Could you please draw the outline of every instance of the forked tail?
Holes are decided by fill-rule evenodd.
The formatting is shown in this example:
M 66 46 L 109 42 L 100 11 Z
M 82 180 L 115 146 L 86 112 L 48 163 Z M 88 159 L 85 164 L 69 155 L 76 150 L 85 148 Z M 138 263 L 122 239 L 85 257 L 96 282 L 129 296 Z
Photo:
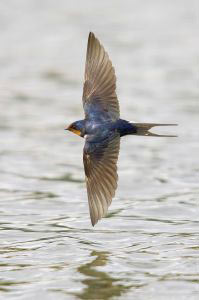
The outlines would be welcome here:
M 177 137 L 177 135 L 161 135 L 153 133 L 149 131 L 152 127 L 159 126 L 176 126 L 179 124 L 166 124 L 150 123 L 131 123 L 136 126 L 137 132 L 136 131 L 135 135 L 145 136 L 149 136 L 164 137 Z

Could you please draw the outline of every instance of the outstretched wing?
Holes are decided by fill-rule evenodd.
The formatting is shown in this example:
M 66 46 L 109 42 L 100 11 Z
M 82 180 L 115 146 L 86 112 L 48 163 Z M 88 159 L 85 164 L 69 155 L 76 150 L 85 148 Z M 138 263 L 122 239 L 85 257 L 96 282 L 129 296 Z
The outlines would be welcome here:
M 108 55 L 99 41 L 92 32 L 90 32 L 88 40 L 86 61 L 83 94 L 83 105 L 86 117 L 86 118 L 108 120 L 106 119 L 117 120 L 119 117 L 119 105 L 116 93 L 116 78 L 114 69 Z
M 95 143 L 86 141 L 84 148 L 83 159 L 86 178 L 87 190 L 91 222 L 93 226 L 105 215 L 111 203 L 116 191 L 118 178 L 117 171 L 117 162 L 119 153 L 120 141 L 120 135 L 114 134 L 107 139 L 102 142 Z

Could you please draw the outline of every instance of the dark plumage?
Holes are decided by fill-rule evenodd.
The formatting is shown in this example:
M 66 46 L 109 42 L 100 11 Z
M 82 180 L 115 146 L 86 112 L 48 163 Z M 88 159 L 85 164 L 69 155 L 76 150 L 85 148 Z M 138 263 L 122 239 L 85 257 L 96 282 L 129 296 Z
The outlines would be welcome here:
M 89 206 L 91 222 L 93 226 L 106 214 L 116 190 L 118 177 L 117 172 L 117 163 L 120 145 L 120 137 L 127 135 L 160 136 L 168 136 L 154 134 L 148 131 L 155 126 L 177 125 L 175 124 L 137 123 L 133 123 L 120 119 L 119 105 L 116 93 L 116 78 L 114 69 L 108 55 L 93 33 L 89 33 L 85 71 L 85 78 L 83 92 L 83 106 L 85 113 L 85 119 L 77 121 L 71 124 L 67 129 L 85 138 L 85 144 L 83 152 L 83 158 L 86 180 Z

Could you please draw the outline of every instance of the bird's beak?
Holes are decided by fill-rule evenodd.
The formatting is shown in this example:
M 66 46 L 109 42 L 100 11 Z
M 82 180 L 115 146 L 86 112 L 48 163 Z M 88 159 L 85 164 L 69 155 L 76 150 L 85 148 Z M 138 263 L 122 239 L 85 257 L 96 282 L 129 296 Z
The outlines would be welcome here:
M 76 135 L 81 136 L 81 131 L 75 129 L 69 126 L 66 128 L 64 129 L 67 130 L 68 130 L 74 133 L 74 134 L 78 134 Z

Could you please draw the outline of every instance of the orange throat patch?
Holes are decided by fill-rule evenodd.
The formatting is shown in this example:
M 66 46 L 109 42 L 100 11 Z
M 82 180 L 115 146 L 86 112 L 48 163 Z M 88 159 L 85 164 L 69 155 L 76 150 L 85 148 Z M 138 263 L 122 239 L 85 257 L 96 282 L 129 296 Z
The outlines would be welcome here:
M 81 136 L 81 131 L 80 130 L 76 130 L 76 129 L 71 128 L 68 130 L 79 136 Z

